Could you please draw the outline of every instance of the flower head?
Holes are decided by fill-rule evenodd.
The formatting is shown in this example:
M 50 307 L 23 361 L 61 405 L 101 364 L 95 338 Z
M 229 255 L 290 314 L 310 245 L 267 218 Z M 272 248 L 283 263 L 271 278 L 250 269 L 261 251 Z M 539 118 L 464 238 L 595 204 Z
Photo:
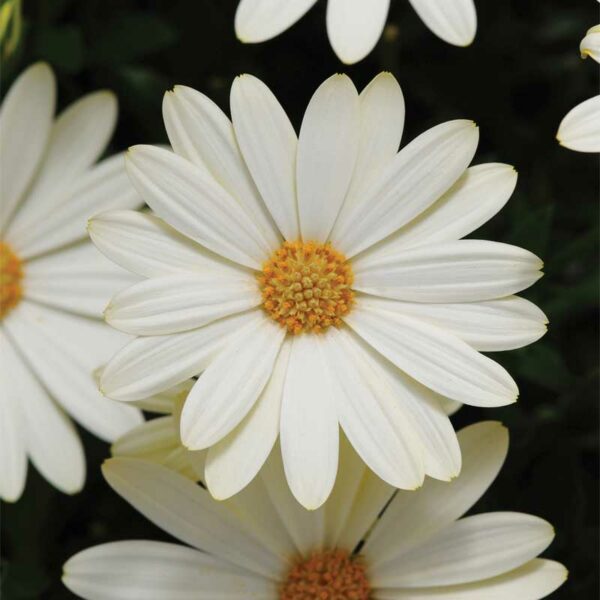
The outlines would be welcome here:
M 458 433 L 464 459 L 463 473 L 450 484 L 429 480 L 419 492 L 398 492 L 367 471 L 348 444 L 343 444 L 339 478 L 330 500 L 316 512 L 306 512 L 292 498 L 286 485 L 278 452 L 274 452 L 262 473 L 238 497 L 221 503 L 214 502 L 203 488 L 165 467 L 133 458 L 112 458 L 102 467 L 108 483 L 143 515 L 188 546 L 153 541 L 124 541 L 97 546 L 78 553 L 65 564 L 63 581 L 71 591 L 88 600 L 111 598 L 261 598 L 265 600 L 376 600 L 399 599 L 480 600 L 484 598 L 536 600 L 546 597 L 563 584 L 568 573 L 560 563 L 536 557 L 549 546 L 555 534 L 550 523 L 533 516 L 509 511 L 463 516 L 492 483 L 503 463 L 508 445 L 507 431 L 498 423 L 484 422 L 467 428 Z
M 86 238 L 86 221 L 92 213 L 113 208 L 137 208 L 142 202 L 127 179 L 121 155 L 96 163 L 109 141 L 116 119 L 117 107 L 114 95 L 105 91 L 89 94 L 65 109 L 55 120 L 54 115 L 56 83 L 51 69 L 42 62 L 29 67 L 15 82 L 5 97 L 0 118 L 0 155 L 2 159 L 0 218 L 0 360 L 0 495 L 4 500 L 16 501 L 24 488 L 28 456 L 46 479 L 63 492 L 74 493 L 82 487 L 85 475 L 85 462 L 81 442 L 66 413 L 102 439 L 112 440 L 142 420 L 138 410 L 102 398 L 96 387 L 91 373 L 124 343 L 126 337 L 100 323 L 103 306 L 111 295 L 134 280 L 129 274 L 107 261 Z
M 105 394 L 117 400 L 138 401 L 201 373 L 184 403 L 181 420 L 181 440 L 192 450 L 207 449 L 206 481 L 212 494 L 221 499 L 234 495 L 255 476 L 280 435 L 286 476 L 296 498 L 308 508 L 318 508 L 329 495 L 337 473 L 339 426 L 368 466 L 391 485 L 411 490 L 421 486 L 425 474 L 448 481 L 460 472 L 460 454 L 453 429 L 441 405 L 448 400 L 481 406 L 500 406 L 516 401 L 517 385 L 501 366 L 478 352 L 520 348 L 545 333 L 545 315 L 531 303 L 513 295 L 539 279 L 542 262 L 530 252 L 507 244 L 462 238 L 493 216 L 507 201 L 516 183 L 516 171 L 507 165 L 486 164 L 468 168 L 476 149 L 479 131 L 471 121 L 450 121 L 427 131 L 398 152 L 404 121 L 404 104 L 399 85 L 390 74 L 381 74 L 359 95 L 348 77 L 337 74 L 321 85 L 309 103 L 298 138 L 279 103 L 263 83 L 247 74 L 235 80 L 231 94 L 232 123 L 209 99 L 192 89 L 177 87 L 164 98 L 164 118 L 174 151 L 142 145 L 130 150 L 127 161 L 130 177 L 155 214 L 122 211 L 105 213 L 91 220 L 90 235 L 100 250 L 122 266 L 148 279 L 113 297 L 105 316 L 115 328 L 140 336 L 109 361 L 100 383 Z

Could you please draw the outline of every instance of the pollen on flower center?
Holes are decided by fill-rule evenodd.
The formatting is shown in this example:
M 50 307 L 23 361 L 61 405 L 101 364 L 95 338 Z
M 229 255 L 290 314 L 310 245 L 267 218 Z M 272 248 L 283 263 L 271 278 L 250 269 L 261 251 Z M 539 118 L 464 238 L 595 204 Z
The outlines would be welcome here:
M 338 326 L 342 323 L 341 318 L 350 311 L 354 298 L 354 294 L 351 288 L 353 277 L 352 269 L 345 256 L 335 250 L 328 244 L 321 244 L 313 242 L 286 242 L 270 256 L 272 257 L 264 264 L 259 280 L 263 301 L 263 307 L 271 317 L 294 334 L 305 332 L 319 333 L 333 325 Z
M 21 283 L 23 275 L 22 262 L 7 243 L 0 242 L 0 321 L 19 303 L 22 296 L 22 290 Z
M 285 581 L 280 589 L 279 600 L 369 600 L 371 596 L 371 591 L 364 563 L 360 557 L 353 557 L 348 552 L 340 550 L 319 552 L 306 559 L 302 559 L 292 566 Z

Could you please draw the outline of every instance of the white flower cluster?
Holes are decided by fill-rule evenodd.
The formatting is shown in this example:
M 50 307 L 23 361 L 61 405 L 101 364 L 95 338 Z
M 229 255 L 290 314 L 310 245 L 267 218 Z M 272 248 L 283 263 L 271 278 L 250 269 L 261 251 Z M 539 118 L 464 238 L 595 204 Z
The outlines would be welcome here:
M 517 183 L 514 167 L 497 163 L 472 164 L 480 135 L 473 121 L 459 120 L 438 124 L 401 147 L 405 114 L 403 94 L 393 74 L 380 73 L 360 93 L 346 75 L 333 75 L 315 91 L 297 134 L 274 94 L 260 79 L 244 74 L 232 82 L 230 119 L 203 93 L 179 85 L 164 95 L 163 116 L 171 147 L 141 146 L 97 162 L 110 140 L 118 109 L 111 92 L 90 93 L 55 117 L 55 78 L 48 65 L 38 63 L 23 72 L 6 95 L 0 116 L 1 195 L 0 241 L 0 497 L 16 502 L 24 489 L 28 458 L 50 483 L 68 494 L 82 489 L 86 460 L 71 418 L 114 446 L 102 472 L 110 486 L 141 513 L 186 545 L 143 541 L 114 542 L 82 551 L 65 564 L 64 585 L 89 600 L 206 598 L 296 600 L 343 598 L 358 600 L 537 600 L 555 591 L 567 578 L 564 566 L 538 557 L 554 539 L 553 527 L 538 517 L 506 511 L 464 516 L 492 483 L 507 456 L 508 432 L 497 422 L 482 422 L 455 432 L 449 416 L 463 404 L 486 408 L 512 404 L 518 397 L 517 385 L 505 369 L 483 353 L 521 348 L 545 335 L 545 313 L 518 294 L 541 278 L 542 261 L 524 248 L 468 237 L 504 207 Z M 374 47 L 384 27 L 390 0 L 328 0 L 327 29 L 335 52 L 346 64 L 360 60 Z M 309 10 L 317 0 L 241 0 L 234 24 L 240 40 L 257 43 L 281 33 Z M 429 29 L 451 44 L 468 46 L 476 32 L 476 15 L 472 0 L 409 0 Z M 580 151 L 600 151 L 600 95 L 575 108 L 563 120 L 558 135 L 561 144 Z M 599 60 L 600 30 L 595 26 L 581 42 L 581 54 Z M 144 423 L 140 409 L 163 415 Z

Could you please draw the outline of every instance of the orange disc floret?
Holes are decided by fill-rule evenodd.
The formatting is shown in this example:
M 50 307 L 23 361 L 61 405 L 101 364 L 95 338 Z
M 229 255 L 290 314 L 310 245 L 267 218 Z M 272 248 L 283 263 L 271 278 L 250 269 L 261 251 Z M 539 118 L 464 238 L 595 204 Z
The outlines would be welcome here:
M 22 288 L 21 284 L 23 276 L 22 264 L 20 260 L 8 244 L 0 241 L 0 320 L 4 318 L 8 313 L 12 309 L 18 304 L 22 296 Z
M 371 590 L 364 563 L 360 557 L 353 556 L 342 550 L 331 550 L 333 551 L 318 552 L 306 559 L 299 560 L 293 565 L 280 589 L 279 600 L 371 600 Z
M 353 277 L 351 266 L 343 254 L 339 253 L 328 244 L 321 244 L 313 242 L 290 242 L 286 241 L 263 266 L 259 279 L 263 300 L 263 308 L 271 317 L 293 334 L 305 332 L 319 333 L 332 325 L 341 326 L 341 318 L 349 312 L 354 301 L 354 294 L 351 288 Z

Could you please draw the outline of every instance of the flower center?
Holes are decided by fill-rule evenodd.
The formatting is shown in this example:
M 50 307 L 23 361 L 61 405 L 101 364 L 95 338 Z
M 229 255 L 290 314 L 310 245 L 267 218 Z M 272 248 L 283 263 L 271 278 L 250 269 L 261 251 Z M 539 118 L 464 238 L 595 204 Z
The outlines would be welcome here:
M 369 600 L 371 596 L 371 591 L 364 564 L 359 557 L 352 557 L 348 552 L 340 550 L 329 551 L 316 553 L 307 559 L 302 559 L 291 568 L 283 585 L 280 589 L 279 600 Z
M 0 242 L 0 321 L 18 304 L 22 296 L 22 290 L 21 283 L 23 276 L 22 263 L 7 243 Z
M 341 317 L 348 313 L 353 303 L 354 295 L 351 286 L 353 279 L 352 270 L 344 255 L 336 251 L 328 244 L 321 244 L 313 242 L 285 242 L 264 265 L 259 279 L 263 300 L 263 307 L 271 317 L 294 334 L 305 332 L 319 333 L 332 325 L 341 326 Z

